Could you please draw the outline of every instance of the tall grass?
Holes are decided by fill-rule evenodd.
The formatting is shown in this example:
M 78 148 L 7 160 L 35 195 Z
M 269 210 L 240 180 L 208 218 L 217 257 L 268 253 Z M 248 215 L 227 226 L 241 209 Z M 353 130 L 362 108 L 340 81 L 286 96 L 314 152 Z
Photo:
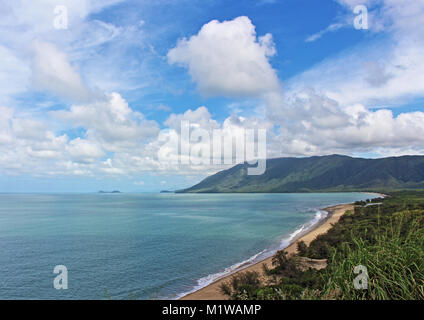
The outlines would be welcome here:
M 378 228 L 372 244 L 360 238 L 352 237 L 353 243 L 343 245 L 342 250 L 334 252 L 330 263 L 323 276 L 325 281 L 322 298 L 329 298 L 355 300 L 360 299 L 385 300 L 401 300 L 424 299 L 424 229 L 422 225 L 422 212 L 401 212 L 394 215 L 389 226 L 382 230 Z M 360 265 L 367 267 L 369 278 L 367 290 L 358 290 L 354 288 L 353 281 L 357 275 L 353 273 L 354 267 Z

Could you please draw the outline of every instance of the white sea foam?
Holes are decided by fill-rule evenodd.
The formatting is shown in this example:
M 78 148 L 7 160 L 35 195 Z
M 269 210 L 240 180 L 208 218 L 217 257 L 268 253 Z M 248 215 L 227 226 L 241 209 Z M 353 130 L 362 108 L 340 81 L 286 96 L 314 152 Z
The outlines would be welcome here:
M 324 219 L 328 216 L 328 212 L 324 210 L 316 210 L 314 218 L 297 229 L 287 237 L 281 240 L 278 246 L 266 249 L 241 262 L 235 264 L 227 268 L 220 272 L 206 276 L 197 280 L 197 285 L 192 289 L 190 291 L 179 294 L 175 299 L 179 299 L 187 295 L 197 291 L 205 287 L 214 282 L 238 271 L 248 267 L 267 258 L 274 255 L 278 251 L 286 248 L 298 238 L 307 232 Z
M 279 250 L 281 250 L 287 247 L 295 240 L 302 235 L 308 231 L 328 216 L 328 212 L 324 210 L 317 210 L 315 215 L 313 219 L 303 225 L 295 231 L 287 238 L 282 240 L 281 243 Z

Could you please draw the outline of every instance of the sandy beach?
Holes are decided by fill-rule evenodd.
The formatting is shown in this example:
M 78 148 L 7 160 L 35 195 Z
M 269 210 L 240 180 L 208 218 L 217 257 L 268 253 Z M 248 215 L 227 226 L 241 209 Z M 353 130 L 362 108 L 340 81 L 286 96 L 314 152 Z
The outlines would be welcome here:
M 374 192 L 370 192 L 370 194 L 375 194 L 377 197 L 385 199 L 384 198 L 390 197 L 389 196 L 389 195 L 381 193 Z
M 195 292 L 182 297 L 181 300 L 226 300 L 229 298 L 220 292 L 220 285 L 224 282 L 226 282 L 237 273 L 248 271 L 255 271 L 261 274 L 263 273 L 263 263 L 270 267 L 272 266 L 272 256 L 266 259 L 244 268 L 238 270 L 230 275 L 226 276 Z M 354 209 L 354 206 L 350 204 L 344 204 L 323 209 L 329 212 L 329 216 L 320 223 L 315 226 L 315 227 L 305 234 L 301 235 L 288 246 L 285 250 L 289 253 L 296 253 L 297 249 L 297 244 L 299 241 L 303 241 L 308 245 L 319 235 L 324 234 L 335 224 L 346 211 Z

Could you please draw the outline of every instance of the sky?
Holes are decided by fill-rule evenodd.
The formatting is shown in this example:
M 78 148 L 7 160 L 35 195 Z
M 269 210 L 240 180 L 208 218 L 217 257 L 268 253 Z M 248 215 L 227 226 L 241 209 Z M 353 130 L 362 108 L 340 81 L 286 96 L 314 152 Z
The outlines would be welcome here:
M 170 0 L 62 0 L 14 1 L 0 0 L 0 192 L 95 192 L 99 190 L 120 190 L 124 192 L 154 192 L 188 187 L 215 173 L 237 163 L 208 163 L 206 150 L 212 143 L 202 138 L 183 136 L 183 123 L 189 123 L 189 133 L 201 130 L 212 135 L 215 129 L 226 137 L 248 131 L 266 130 L 266 157 L 298 157 L 335 154 L 373 158 L 424 153 L 424 1 L 408 0 L 258 0 L 254 1 Z M 182 163 L 181 147 L 189 142 L 194 158 Z

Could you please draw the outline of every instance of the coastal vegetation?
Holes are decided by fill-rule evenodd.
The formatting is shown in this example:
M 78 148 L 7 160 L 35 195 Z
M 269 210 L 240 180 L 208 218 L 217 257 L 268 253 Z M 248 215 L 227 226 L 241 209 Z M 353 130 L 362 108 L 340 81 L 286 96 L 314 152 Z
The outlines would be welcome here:
M 346 213 L 327 233 L 319 236 L 307 246 L 300 241 L 297 253 L 290 255 L 284 251 L 279 251 L 273 258 L 272 269 L 265 266 L 263 274 L 252 272 L 242 273 L 221 285 L 221 291 L 232 299 L 241 300 L 263 299 L 268 300 L 293 299 L 388 300 L 407 300 L 424 299 L 424 191 L 392 192 L 391 196 L 383 200 L 377 199 L 356 203 L 354 210 Z M 367 274 L 360 282 L 365 287 L 355 288 L 355 281 L 363 272 L 356 272 L 358 267 Z M 322 261 L 326 262 L 324 267 L 317 268 L 315 264 Z

